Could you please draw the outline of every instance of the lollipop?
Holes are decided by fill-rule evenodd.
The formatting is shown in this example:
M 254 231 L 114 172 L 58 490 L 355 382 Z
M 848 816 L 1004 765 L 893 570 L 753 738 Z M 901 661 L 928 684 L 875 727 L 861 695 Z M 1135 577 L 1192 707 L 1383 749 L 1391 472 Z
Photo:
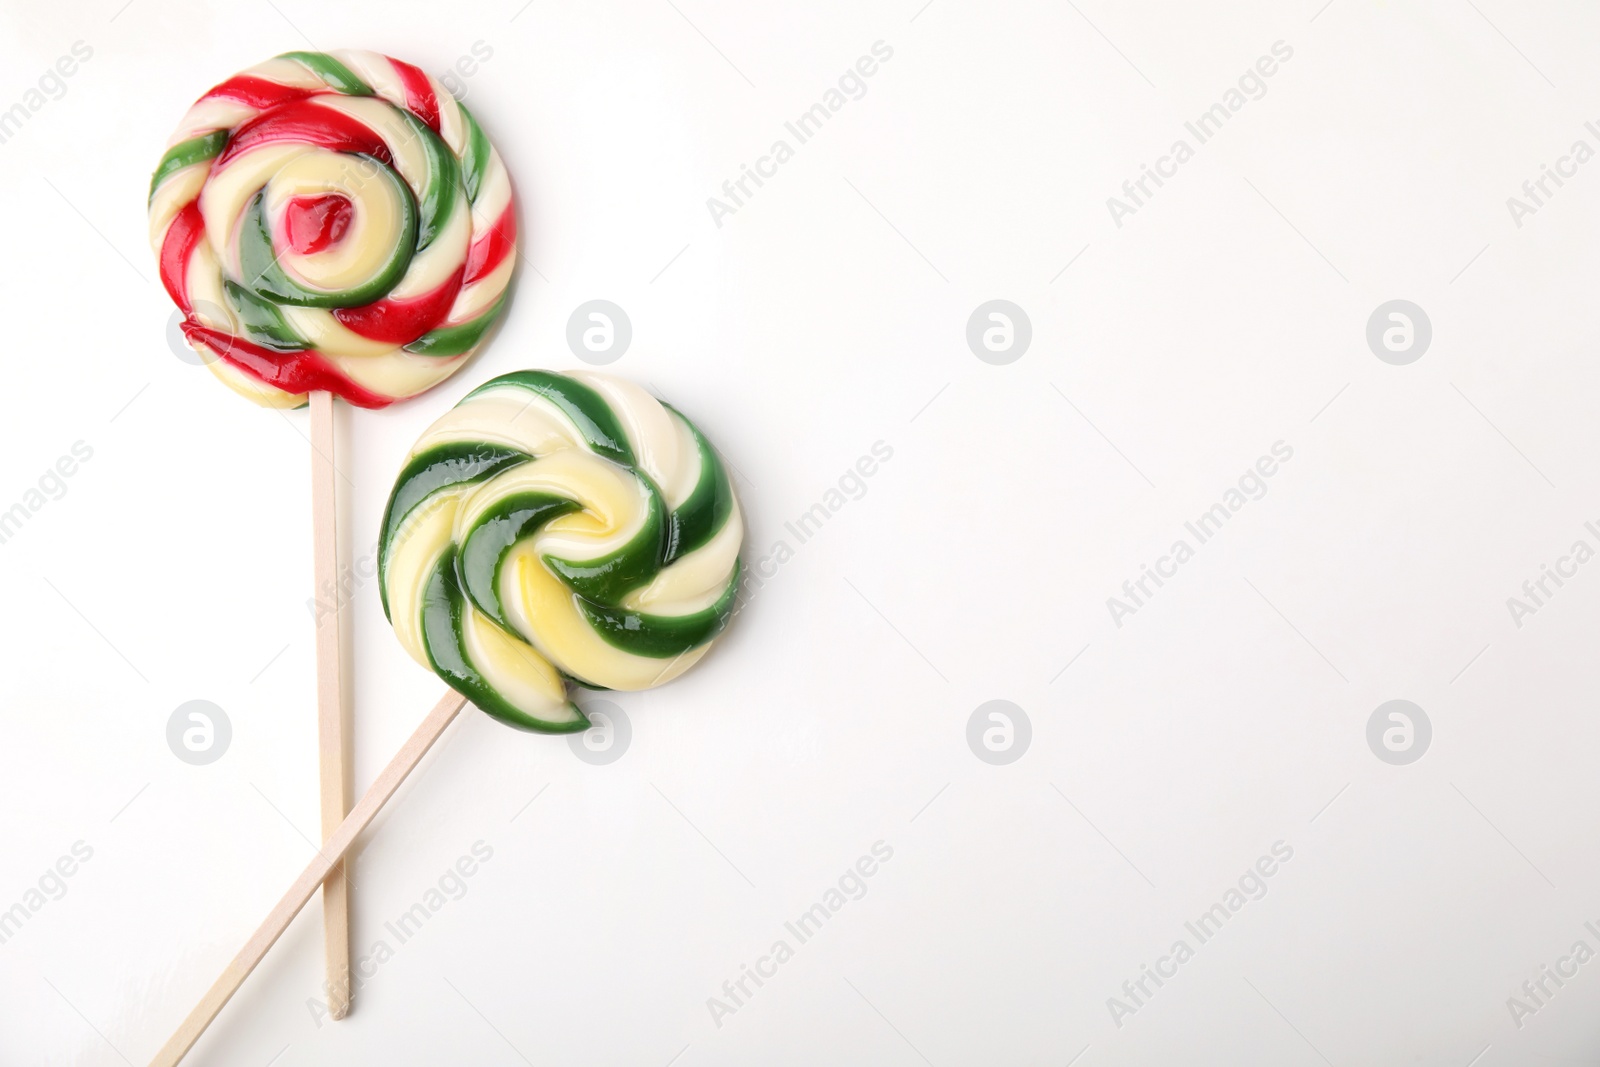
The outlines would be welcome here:
M 516 727 L 549 732 L 582 730 L 588 722 L 565 693 L 564 678 L 591 688 L 639 690 L 667 682 L 697 662 L 726 623 L 736 594 L 743 523 L 727 474 L 707 441 L 686 418 L 629 382 L 599 374 L 528 371 L 498 377 L 475 391 L 431 427 L 414 446 L 394 488 L 381 530 L 379 568 L 385 607 L 405 650 L 484 711 Z
M 377 408 L 420 393 L 448 377 L 471 355 L 503 307 L 513 267 L 516 229 L 509 178 L 499 157 L 468 110 L 418 67 L 370 52 L 331 53 L 287 53 L 225 81 L 201 97 L 182 120 L 152 179 L 149 207 L 151 232 L 165 287 L 184 314 L 183 333 L 225 384 L 258 403 L 276 407 L 300 407 L 314 391 L 331 392 L 360 407 Z
M 428 715 L 153 1061 L 152 1067 L 175 1066 L 469 699 L 495 718 L 524 730 L 557 733 L 583 729 L 588 720 L 567 697 L 567 685 L 645 690 L 681 674 L 705 654 L 730 619 L 737 590 L 743 529 L 739 507 L 720 459 L 691 422 L 629 382 L 596 373 L 525 372 L 504 375 L 479 388 L 427 430 L 412 449 L 393 490 L 383 522 L 379 584 L 401 645 L 454 689 Z
M 184 336 L 224 384 L 265 407 L 311 406 L 315 582 L 320 598 L 338 587 L 333 395 L 360 407 L 379 408 L 437 385 L 469 359 L 504 306 L 515 260 L 516 228 L 510 183 L 502 162 L 469 112 L 418 67 L 370 52 L 287 53 L 225 81 L 200 98 L 182 120 L 152 178 L 149 203 L 151 235 L 163 283 L 182 313 Z M 323 833 L 331 833 L 347 813 L 337 594 L 316 629 Z M 323 893 L 331 1016 L 340 1019 L 348 1009 L 348 903 L 343 868 L 338 868 Z

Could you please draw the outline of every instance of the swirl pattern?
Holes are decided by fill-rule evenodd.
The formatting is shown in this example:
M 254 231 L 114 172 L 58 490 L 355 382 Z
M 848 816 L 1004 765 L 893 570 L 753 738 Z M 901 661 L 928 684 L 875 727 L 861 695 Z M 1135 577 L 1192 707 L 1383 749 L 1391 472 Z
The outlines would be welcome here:
M 661 685 L 694 665 L 728 622 L 738 586 L 743 528 L 740 509 L 724 467 L 707 441 L 686 418 L 630 382 L 598 373 L 525 371 L 499 376 L 473 392 L 425 432 L 412 449 L 391 494 L 380 534 L 379 575 L 385 609 L 406 651 L 487 713 L 523 729 L 563 733 L 586 728 L 587 719 L 566 696 L 565 681 L 592 688 L 635 690 Z
M 517 234 L 510 181 L 501 159 L 469 112 L 433 78 L 412 65 L 371 52 L 287 53 L 226 80 L 201 97 L 182 120 L 153 176 L 149 201 L 150 231 L 163 283 L 183 313 L 185 337 L 226 385 L 268 407 L 299 406 L 312 390 L 328 390 L 359 406 L 377 408 L 421 392 L 443 380 L 470 357 L 503 307 L 514 266 Z

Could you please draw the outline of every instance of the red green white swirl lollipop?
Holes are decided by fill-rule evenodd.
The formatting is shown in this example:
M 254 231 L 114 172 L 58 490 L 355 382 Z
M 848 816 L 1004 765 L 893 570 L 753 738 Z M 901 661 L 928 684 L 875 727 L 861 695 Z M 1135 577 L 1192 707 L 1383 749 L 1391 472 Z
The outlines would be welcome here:
M 164 285 L 185 316 L 184 335 L 225 383 L 258 404 L 297 407 L 314 391 L 329 391 L 360 407 L 378 408 L 419 393 L 447 378 L 475 351 L 504 306 L 516 256 L 516 224 L 510 182 L 503 163 L 469 111 L 418 67 L 371 52 L 287 53 L 224 81 L 201 97 L 183 118 L 153 176 L 149 204 L 151 236 Z
M 332 396 L 365 408 L 381 408 L 441 383 L 469 359 L 504 308 L 515 264 L 517 231 L 511 185 L 502 161 L 471 114 L 433 78 L 411 64 L 366 51 L 289 52 L 228 79 L 204 94 L 186 113 L 152 176 L 148 206 L 151 237 L 165 287 L 182 312 L 184 335 L 214 373 L 232 389 L 266 407 L 311 406 L 315 588 L 320 592 L 338 585 Z M 316 637 L 323 833 L 333 834 L 348 811 L 338 597 L 330 614 L 319 615 Z M 335 868 L 323 891 L 331 1017 L 342 1018 L 349 1006 L 348 889 L 342 868 Z

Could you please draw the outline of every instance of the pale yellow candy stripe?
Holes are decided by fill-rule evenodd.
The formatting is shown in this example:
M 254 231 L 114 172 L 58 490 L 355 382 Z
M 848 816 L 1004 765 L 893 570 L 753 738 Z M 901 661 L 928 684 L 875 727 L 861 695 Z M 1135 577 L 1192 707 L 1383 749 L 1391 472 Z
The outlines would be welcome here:
M 459 158 L 464 155 L 466 136 L 466 124 L 461 112 L 463 107 L 439 82 L 430 75 L 430 82 L 434 87 L 436 96 L 439 101 L 440 135 L 447 147 Z
M 500 596 L 513 628 L 525 636 L 544 655 L 569 674 L 611 689 L 633 691 L 665 683 L 691 666 L 709 649 L 709 644 L 670 659 L 635 656 L 609 643 L 593 628 L 577 607 L 577 596 L 548 571 L 539 558 L 535 547 L 525 542 L 513 550 L 502 572 Z
M 285 320 L 298 335 L 330 357 L 353 357 L 374 362 L 375 367 L 382 368 L 381 359 L 399 351 L 392 344 L 363 337 L 344 326 L 330 310 L 280 304 L 279 309 Z
M 288 393 L 267 384 L 220 358 L 204 347 L 195 349 L 206 361 L 206 365 L 226 386 L 247 399 L 264 406 L 283 409 L 295 408 L 303 404 L 303 398 Z
M 330 53 L 371 87 L 378 96 L 402 110 L 409 106 L 403 82 L 387 57 L 375 52 L 363 50 L 338 50 Z
M 525 493 L 542 493 L 576 500 L 585 510 L 547 522 L 533 540 L 537 554 L 581 561 L 619 550 L 638 534 L 647 515 L 648 497 L 638 480 L 617 465 L 584 449 L 566 449 L 553 452 L 482 482 L 462 504 L 452 534 L 459 545 L 486 510 L 507 497 Z
M 423 391 L 444 380 L 474 354 L 472 350 L 457 357 L 442 357 L 418 355 L 397 347 L 389 347 L 380 355 L 324 351 L 330 361 L 355 383 L 374 392 L 395 397 L 407 397 Z M 337 325 L 330 313 L 322 313 Z M 376 343 L 357 338 L 364 344 Z
M 471 352 L 455 357 L 439 357 L 413 354 L 400 349 L 392 349 L 383 355 L 324 353 L 331 363 L 356 384 L 371 391 L 392 396 L 410 396 L 427 390 L 450 376 L 461 364 L 471 357 Z
M 622 600 L 622 606 L 643 613 L 668 616 L 688 614 L 709 608 L 724 594 L 743 541 L 742 515 L 736 497 L 728 520 L 712 539 L 698 549 L 681 557 L 663 569 L 650 584 L 632 592 Z
M 176 216 L 199 195 L 210 169 L 211 161 L 206 160 L 188 166 L 170 176 L 168 180 L 159 187 L 150 205 L 150 237 L 152 248 L 159 260 L 168 230 Z
M 544 399 L 517 387 L 510 386 L 490 390 L 462 403 L 437 420 L 423 433 L 410 452 L 411 457 L 446 443 L 484 441 L 536 455 L 543 455 L 565 448 L 585 448 L 581 434 L 560 409 Z
M 241 72 L 243 76 L 256 77 L 299 89 L 312 90 L 325 88 L 326 84 L 319 75 L 298 60 L 280 57 L 273 57 Z
M 433 291 L 446 282 L 465 263 L 472 236 L 472 218 L 464 192 L 458 192 L 445 228 L 436 235 L 434 241 L 413 259 L 405 278 L 388 294 L 388 299 L 405 300 Z
M 348 199 L 353 210 L 345 237 L 325 251 L 304 256 L 280 245 L 277 263 L 291 278 L 310 289 L 331 292 L 344 291 L 370 281 L 392 257 L 402 236 L 400 225 L 405 208 L 402 191 L 386 178 L 362 175 L 347 155 L 319 149 L 302 153 L 284 162 L 267 183 L 264 206 L 269 229 L 275 234 L 282 233 L 282 221 L 289 202 L 297 197 L 340 193 Z
M 399 112 L 375 97 L 349 97 L 335 94 L 317 97 L 316 104 L 345 115 L 371 129 L 385 142 L 393 158 L 394 168 L 407 183 L 418 198 L 428 176 L 427 156 L 425 147 Z M 361 180 L 375 182 L 384 180 L 374 175 Z
M 364 80 L 380 97 L 401 109 L 408 109 L 409 101 L 403 82 L 387 57 L 375 52 L 354 50 L 339 50 L 329 53 Z M 464 123 L 460 115 L 460 106 L 453 96 L 433 75 L 424 73 L 438 105 L 441 139 L 458 158 L 464 153 Z
M 581 717 L 571 705 L 566 693 L 565 683 L 551 663 L 532 648 L 508 635 L 474 607 L 469 600 L 463 603 L 462 639 L 468 658 L 491 688 L 521 710 L 547 722 L 562 723 L 579 721 Z
M 231 130 L 257 115 L 257 110 L 242 103 L 222 98 L 211 98 L 198 103 L 190 109 L 166 145 L 169 149 L 175 145 L 215 130 Z
M 232 130 L 259 114 L 258 110 L 244 103 L 219 97 L 199 101 L 188 111 L 167 143 L 168 148 L 201 134 L 221 129 Z M 295 60 L 275 58 L 240 72 L 239 77 L 256 77 L 294 88 L 311 91 L 327 89 L 326 83 L 306 66 Z
M 460 291 L 444 325 L 453 326 L 473 320 L 488 310 L 507 288 L 515 267 L 516 255 L 509 255 L 492 272 L 476 282 L 466 286 Z
M 497 221 L 511 201 L 512 193 L 509 176 L 495 149 L 491 145 L 489 165 L 481 178 L 477 199 L 474 203 L 474 210 L 479 216 L 478 226 L 485 229 Z
M 238 324 L 230 303 L 223 289 L 222 275 L 211 247 L 204 241 L 197 243 L 191 255 L 187 271 L 189 281 L 188 290 L 193 316 L 203 325 L 237 335 Z
M 700 472 L 698 448 L 689 430 L 654 397 L 637 385 L 627 380 L 596 372 L 574 371 L 567 375 L 594 389 L 609 405 L 622 423 L 639 466 L 661 489 L 670 509 L 676 509 L 689 497 L 696 485 Z
M 248 204 L 273 175 L 295 157 L 317 150 L 301 144 L 270 143 L 251 149 L 234 158 L 227 166 L 213 172 L 200 194 L 199 204 L 205 228 L 205 238 L 212 248 L 228 256 L 227 269 L 235 278 L 242 275 L 235 238 L 241 218 Z
M 449 543 L 455 515 L 463 490 L 453 490 L 432 496 L 405 518 L 391 541 L 383 579 L 391 617 L 400 643 L 413 658 L 425 666 L 429 665 L 422 638 L 421 619 L 424 590 L 428 579 Z

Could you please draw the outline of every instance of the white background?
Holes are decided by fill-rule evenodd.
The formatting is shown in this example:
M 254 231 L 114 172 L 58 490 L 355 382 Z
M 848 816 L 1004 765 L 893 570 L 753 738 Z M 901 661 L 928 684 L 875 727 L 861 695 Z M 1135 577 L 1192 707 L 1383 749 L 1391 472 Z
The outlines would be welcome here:
M 627 309 L 635 340 L 611 370 L 646 383 L 688 412 L 738 468 L 753 563 L 879 439 L 894 457 L 754 598 L 713 656 L 668 688 L 615 697 L 633 723 L 632 747 L 608 767 L 469 711 L 379 819 L 354 864 L 354 951 L 361 956 L 479 840 L 494 856 L 359 992 L 349 1020 L 317 1025 L 322 920 L 308 907 L 193 1052 L 194 1064 L 515 1063 L 673 1064 L 1508 1064 L 1587 1062 L 1599 1052 L 1600 963 L 1590 962 L 1519 1028 L 1506 1001 L 1600 924 L 1595 627 L 1600 565 L 1587 566 L 1519 629 L 1505 603 L 1600 518 L 1596 288 L 1600 163 L 1589 164 L 1519 229 L 1505 202 L 1600 119 L 1600 16 L 1578 2 L 974 3 L 952 0 L 755 6 L 714 0 L 475 3 L 5 3 L 0 31 L 0 110 L 81 39 L 94 56 L 0 151 L 6 350 L 0 511 L 81 439 L 94 455 L 1 551 L 0 910 L 15 904 L 80 839 L 94 854 L 0 951 L 0 1063 L 140 1064 L 154 1052 L 311 856 L 318 820 L 306 415 L 256 409 L 174 354 L 143 215 L 149 173 L 188 102 L 233 72 L 289 48 L 371 47 L 443 74 L 478 41 L 494 50 L 465 90 L 517 183 L 527 255 L 504 326 L 477 360 L 434 392 L 379 413 L 340 408 L 346 558 L 367 556 L 400 457 L 422 429 L 477 383 L 513 368 L 581 368 L 564 339 L 573 308 L 600 297 Z M 364 789 L 443 689 L 393 641 L 369 581 L 353 601 L 354 787 Z M 881 39 L 895 52 L 854 100 L 719 229 L 704 204 Z M 1115 627 L 1105 603 L 1281 439 L 1294 457 L 1142 610 Z M 719 1027 L 707 1004 L 879 839 L 894 850 L 868 887 Z M 1294 55 L 1148 204 L 1116 226 L 1105 204 L 1280 40 Z M 1107 1003 L 1279 840 L 1294 858 L 1135 1014 L 1114 1022 Z M 1032 720 L 1032 747 L 1007 767 L 980 762 L 965 741 L 969 715 L 990 699 L 1013 700 Z M 1426 309 L 1434 342 L 1411 366 L 1381 363 L 1364 340 L 1372 310 L 1399 297 Z M 972 309 L 997 297 L 1026 309 L 1034 341 L 1010 366 L 981 363 L 964 340 Z M 1368 716 L 1396 697 L 1426 709 L 1434 739 L 1420 762 L 1391 767 L 1367 748 Z M 168 750 L 166 720 L 193 698 L 225 708 L 234 738 L 219 762 L 194 768 Z

